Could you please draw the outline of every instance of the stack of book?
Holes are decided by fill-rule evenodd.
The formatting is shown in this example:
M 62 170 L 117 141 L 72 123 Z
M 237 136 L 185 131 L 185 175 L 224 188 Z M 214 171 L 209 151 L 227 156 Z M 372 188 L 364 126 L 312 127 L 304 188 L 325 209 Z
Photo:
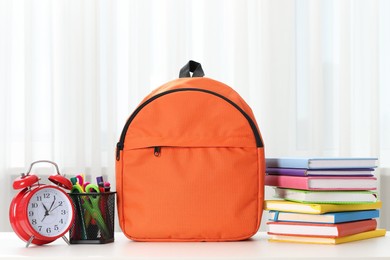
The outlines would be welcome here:
M 267 166 L 265 181 L 265 185 L 275 187 L 275 197 L 280 200 L 266 200 L 265 209 L 269 211 L 268 233 L 271 241 L 331 244 L 338 244 L 375 237 L 384 236 L 386 231 L 382 229 L 377 229 L 377 223 L 375 219 L 379 217 L 379 211 L 381 204 L 377 197 L 377 180 L 374 175 L 377 159 L 375 158 L 267 158 L 266 162 Z

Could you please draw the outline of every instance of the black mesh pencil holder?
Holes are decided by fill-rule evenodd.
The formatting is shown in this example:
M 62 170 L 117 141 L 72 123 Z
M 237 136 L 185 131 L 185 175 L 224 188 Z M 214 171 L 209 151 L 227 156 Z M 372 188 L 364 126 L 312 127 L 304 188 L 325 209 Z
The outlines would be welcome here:
M 74 223 L 69 232 L 69 240 L 71 244 L 102 244 L 109 243 L 114 241 L 114 227 L 115 205 L 115 196 L 116 192 L 105 192 L 101 193 L 68 193 L 72 199 L 75 210 L 75 218 Z

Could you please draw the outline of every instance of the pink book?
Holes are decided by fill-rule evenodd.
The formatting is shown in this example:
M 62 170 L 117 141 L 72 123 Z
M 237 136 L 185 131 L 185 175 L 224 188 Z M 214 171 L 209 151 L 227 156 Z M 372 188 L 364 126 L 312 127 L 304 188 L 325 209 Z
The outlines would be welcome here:
M 297 189 L 304 190 L 377 190 L 377 179 L 374 177 L 349 177 L 345 176 L 341 177 L 337 176 L 316 176 L 310 177 L 296 176 L 274 175 L 265 175 L 265 185 L 278 187 L 283 188 Z
M 330 237 L 343 237 L 368 231 L 375 230 L 377 226 L 377 223 L 375 219 L 371 219 L 367 220 L 357 221 L 335 224 L 327 224 L 309 223 L 287 222 L 268 222 L 268 234 L 274 234 L 296 236 L 307 236 Z

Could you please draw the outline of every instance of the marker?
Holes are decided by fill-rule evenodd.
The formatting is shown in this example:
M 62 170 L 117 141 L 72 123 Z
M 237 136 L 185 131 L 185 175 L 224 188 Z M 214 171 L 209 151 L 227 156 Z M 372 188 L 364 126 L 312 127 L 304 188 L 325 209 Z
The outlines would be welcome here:
M 101 193 L 105 192 L 104 191 L 104 183 L 103 176 L 100 176 L 96 177 L 97 184 Z
M 96 177 L 97 184 L 99 185 L 100 183 L 104 183 L 103 177 L 101 176 L 97 176 L 99 177 Z
M 73 185 L 75 185 L 78 181 L 76 177 L 74 177 L 70 178 L 70 179 Z
M 110 192 L 110 182 L 106 181 L 108 182 L 104 182 L 104 188 L 105 192 Z

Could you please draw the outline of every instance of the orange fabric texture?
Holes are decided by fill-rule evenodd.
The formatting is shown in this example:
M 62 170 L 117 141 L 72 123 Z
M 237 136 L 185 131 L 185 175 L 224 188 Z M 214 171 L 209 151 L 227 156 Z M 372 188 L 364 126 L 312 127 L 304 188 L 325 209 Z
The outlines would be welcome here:
M 259 131 L 251 109 L 234 90 L 222 83 L 208 78 L 182 78 L 167 83 L 154 91 L 142 101 L 139 107 L 129 119 L 121 148 L 117 151 L 116 176 L 119 220 L 121 228 L 127 237 L 134 240 L 145 241 L 229 241 L 249 238 L 257 232 L 262 214 L 264 195 L 264 174 L 265 170 L 264 149 Z M 255 131 L 259 137 L 255 138 Z

